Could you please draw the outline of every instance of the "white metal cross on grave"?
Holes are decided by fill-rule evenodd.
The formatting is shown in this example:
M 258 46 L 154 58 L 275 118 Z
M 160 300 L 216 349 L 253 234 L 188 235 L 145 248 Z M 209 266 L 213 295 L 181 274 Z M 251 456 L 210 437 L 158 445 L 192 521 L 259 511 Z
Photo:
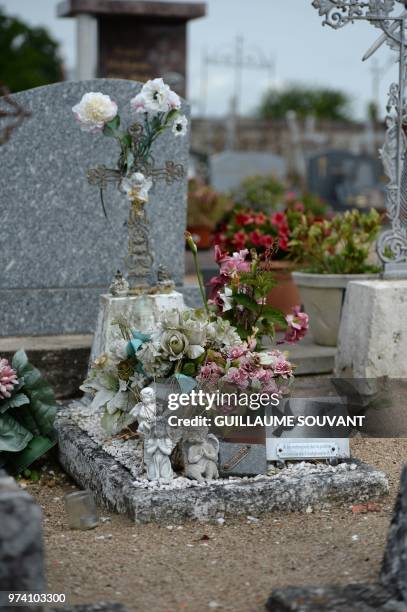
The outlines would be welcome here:
M 383 231 L 378 242 L 378 253 L 385 266 L 384 277 L 407 278 L 407 140 L 406 136 L 407 126 L 407 101 L 405 95 L 407 80 L 407 43 L 406 36 L 407 14 L 407 0 L 313 0 L 312 5 L 323 18 L 323 24 L 338 30 L 349 23 L 362 20 L 368 21 L 383 32 L 364 55 L 363 60 L 370 58 L 384 43 L 396 52 L 399 65 L 399 74 L 398 83 L 392 83 L 389 90 L 386 123 L 387 128 L 385 141 L 380 153 L 385 172 L 389 179 L 386 189 L 386 206 L 392 228 Z M 405 8 L 400 13 L 397 9 L 400 4 Z

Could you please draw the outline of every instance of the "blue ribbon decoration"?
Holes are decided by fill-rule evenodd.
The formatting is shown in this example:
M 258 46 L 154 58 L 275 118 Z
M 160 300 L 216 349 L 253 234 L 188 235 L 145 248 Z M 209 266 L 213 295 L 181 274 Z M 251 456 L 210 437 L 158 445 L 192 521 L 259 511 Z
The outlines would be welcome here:
M 176 379 L 180 387 L 182 393 L 190 393 L 197 385 L 197 381 L 193 378 L 189 376 L 187 376 L 183 374 L 175 374 L 174 376 Z
M 139 349 L 143 344 L 151 339 L 151 335 L 144 334 L 135 329 L 131 329 L 130 331 L 132 335 L 132 339 L 128 342 L 127 347 L 127 354 L 129 358 L 134 357 Z

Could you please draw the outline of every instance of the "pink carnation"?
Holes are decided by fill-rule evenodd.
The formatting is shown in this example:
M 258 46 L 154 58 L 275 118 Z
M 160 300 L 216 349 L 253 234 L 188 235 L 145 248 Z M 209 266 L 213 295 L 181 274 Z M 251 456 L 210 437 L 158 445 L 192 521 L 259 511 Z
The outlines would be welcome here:
M 0 359 L 0 399 L 9 398 L 15 387 L 18 383 L 17 374 L 11 367 L 7 359 Z
M 286 319 L 288 326 L 285 335 L 284 342 L 290 343 L 294 343 L 302 339 L 306 334 L 309 327 L 309 318 L 307 314 L 300 311 L 300 307 L 296 305 L 293 309 L 293 314 L 286 315 Z
M 219 378 L 223 375 L 223 371 L 220 366 L 213 362 L 209 362 L 201 367 L 199 373 L 197 377 L 197 381 L 202 384 L 213 386 L 217 384 L 219 380 Z
M 223 381 L 237 386 L 241 389 L 246 389 L 249 385 L 249 375 L 247 371 L 242 368 L 231 367 L 223 378 Z
M 233 361 L 238 359 L 244 355 L 248 352 L 248 350 L 247 346 L 243 345 L 240 346 L 230 347 L 228 354 L 229 359 Z

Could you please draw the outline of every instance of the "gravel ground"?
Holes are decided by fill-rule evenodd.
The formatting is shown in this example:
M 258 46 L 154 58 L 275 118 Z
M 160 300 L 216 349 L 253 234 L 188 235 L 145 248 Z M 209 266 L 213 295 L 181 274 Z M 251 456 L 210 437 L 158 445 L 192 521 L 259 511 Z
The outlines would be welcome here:
M 72 531 L 67 527 L 63 505 L 63 494 L 76 488 L 57 466 L 48 464 L 40 484 L 27 483 L 27 489 L 43 507 L 49 586 L 49 592 L 65 593 L 69 603 L 85 603 L 103 600 L 121 602 L 134 612 L 171 612 L 181 610 L 197 612 L 214 609 L 247 612 L 264 610 L 264 604 L 272 589 L 276 586 L 374 581 L 378 574 L 401 468 L 407 457 L 407 439 L 390 440 L 353 439 L 352 449 L 355 456 L 385 471 L 390 481 L 390 495 L 373 506 L 374 512 L 354 513 L 348 505 L 319 512 L 308 509 L 307 513 L 271 514 L 264 517 L 227 520 L 224 524 L 190 523 L 182 526 L 134 525 L 125 517 L 102 512 L 103 523 L 94 530 L 85 532 Z

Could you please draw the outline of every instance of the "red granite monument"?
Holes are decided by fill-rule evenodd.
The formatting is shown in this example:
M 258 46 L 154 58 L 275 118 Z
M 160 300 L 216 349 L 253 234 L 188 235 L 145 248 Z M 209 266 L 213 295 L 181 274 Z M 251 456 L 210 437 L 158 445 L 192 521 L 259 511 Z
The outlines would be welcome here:
M 180 95 L 185 96 L 186 72 L 186 42 L 188 21 L 204 16 L 206 12 L 206 3 L 145 0 L 65 0 L 58 5 L 58 17 L 76 17 L 78 25 L 78 79 L 98 77 L 119 78 L 142 81 L 159 76 L 163 77 Z

